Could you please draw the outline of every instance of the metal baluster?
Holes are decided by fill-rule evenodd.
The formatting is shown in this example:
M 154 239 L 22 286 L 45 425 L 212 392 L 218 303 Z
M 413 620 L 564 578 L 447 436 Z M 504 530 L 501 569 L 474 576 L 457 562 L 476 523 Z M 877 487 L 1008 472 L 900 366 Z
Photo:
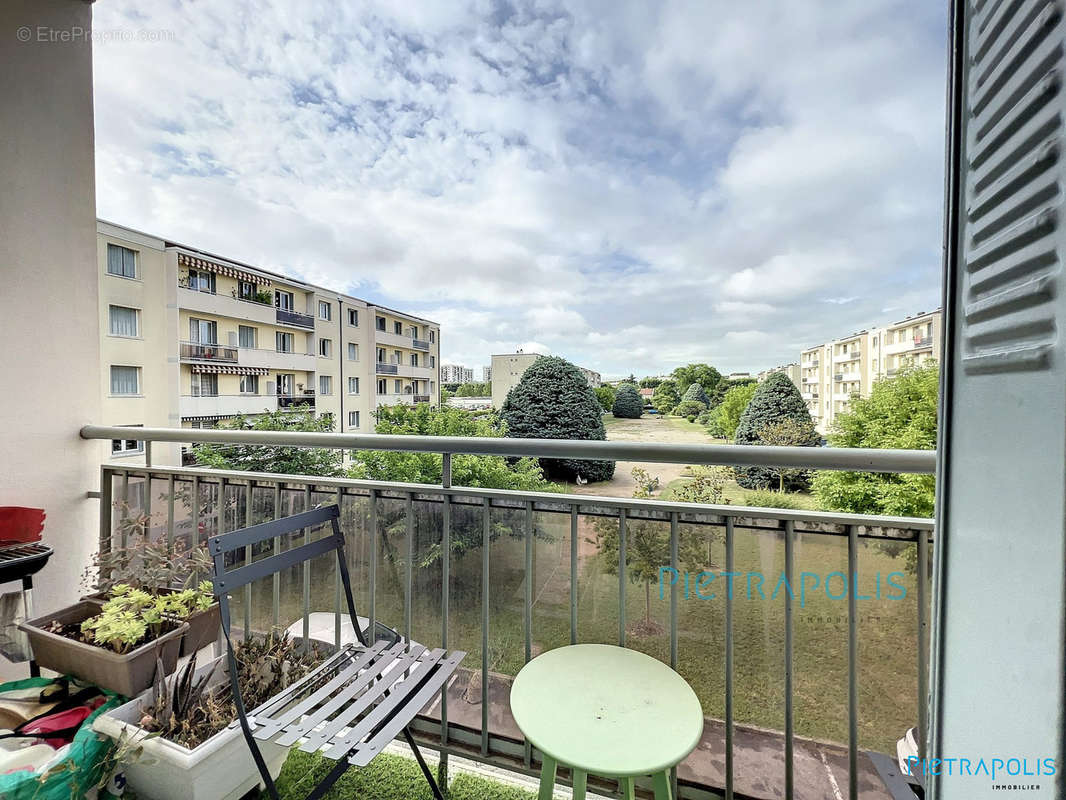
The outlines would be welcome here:
M 167 523 L 166 527 L 168 552 L 173 552 L 175 540 L 175 477 L 173 473 L 168 476 L 167 483 Z
M 113 474 L 109 468 L 104 465 L 101 469 L 99 518 L 99 549 L 102 554 L 111 552 L 112 536 Z
M 244 586 L 244 635 L 246 640 L 251 638 L 252 581 Z M 245 493 L 246 505 L 244 526 L 249 528 L 252 524 L 252 502 L 254 482 L 249 478 Z M 252 545 L 248 545 L 245 549 L 245 565 L 251 564 L 253 559 Z
M 369 593 L 368 608 L 370 635 L 373 638 L 376 628 L 376 590 L 379 528 L 378 511 L 378 493 L 376 489 L 371 489 L 369 498 L 370 534 L 370 544 L 368 560 Z
M 733 751 L 734 715 L 733 681 L 734 673 L 733 655 L 734 645 L 733 592 L 730 587 L 726 599 L 725 624 L 725 786 L 725 800 L 734 800 L 734 755 Z M 734 532 L 734 517 L 726 516 L 726 573 L 735 573 Z M 732 586 L 732 577 L 728 585 Z
M 335 646 L 338 650 L 341 646 L 341 630 L 342 620 L 341 613 L 342 595 L 340 561 L 340 550 L 335 555 L 335 568 L 334 615 L 334 622 Z M 336 502 L 339 512 L 342 506 L 343 496 L 343 489 L 338 486 L 336 490 Z
M 579 509 L 577 505 L 572 505 L 570 515 L 570 645 L 577 644 L 577 613 L 578 591 L 578 525 Z
M 533 514 L 531 501 L 525 501 L 525 572 L 524 613 L 524 662 L 528 663 L 532 658 L 532 610 L 533 588 L 532 584 L 533 574 Z M 532 750 L 530 741 L 524 738 L 524 763 L 527 769 L 532 769 Z
M 275 572 L 272 577 L 272 630 L 276 633 L 280 633 L 280 572 Z M 280 482 L 276 482 L 274 486 L 273 518 L 276 520 L 281 518 L 282 491 Z M 275 557 L 281 553 L 281 537 L 275 536 L 272 543 L 272 553 Z
M 409 647 L 412 635 L 413 601 L 413 579 L 415 521 L 413 503 L 413 493 L 409 492 L 406 495 L 405 511 L 406 523 L 406 555 L 404 595 L 405 613 L 404 621 L 406 642 Z
M 858 585 L 857 576 L 858 530 L 856 525 L 848 525 L 848 532 L 848 667 L 848 731 L 849 753 L 849 800 L 858 800 L 858 705 L 857 682 L 858 654 L 857 643 L 857 599 Z
M 917 604 L 918 624 L 917 628 L 918 640 L 917 644 L 918 706 L 919 734 L 918 739 L 919 757 L 925 759 L 927 755 L 928 707 L 927 697 L 928 687 L 928 669 L 929 663 L 927 638 L 928 630 L 928 618 L 926 612 L 928 600 L 928 575 L 929 569 L 928 532 L 920 529 L 918 543 L 918 573 Z
M 302 604 L 302 620 L 303 648 L 305 653 L 309 652 L 310 646 L 310 637 L 309 618 L 311 578 L 309 561 L 304 561 L 302 565 L 303 581 Z M 304 490 L 304 502 L 303 511 L 311 510 L 312 498 L 312 485 L 306 484 Z M 311 540 L 311 529 L 308 527 L 303 529 L 303 544 L 309 544 Z
M 619 646 L 625 647 L 626 639 L 625 629 L 626 625 L 626 588 L 625 584 L 626 578 L 626 511 L 623 507 L 619 512 L 619 539 L 618 572 L 618 588 Z
M 201 492 L 199 476 L 194 475 L 192 479 L 191 494 L 190 502 L 191 506 L 190 512 L 191 522 L 191 543 L 198 546 L 202 544 L 200 534 L 200 514 Z
M 482 562 L 482 587 L 481 591 L 482 633 L 481 641 L 482 651 L 481 678 L 481 754 L 488 756 L 489 744 L 488 683 L 489 679 L 489 616 L 490 596 L 489 592 L 490 570 L 489 552 L 491 533 L 491 519 L 490 498 L 483 498 Z
M 144 474 L 143 492 L 144 500 L 144 506 L 143 511 L 145 518 L 145 524 L 144 533 L 146 541 L 151 540 L 152 518 L 151 520 L 152 509 L 151 474 L 150 470 L 146 470 Z
M 784 617 L 785 627 L 785 763 L 785 800 L 794 800 L 794 762 L 793 677 L 793 641 L 792 594 L 790 590 L 784 593 L 785 613 Z M 794 524 L 792 520 L 785 520 L 785 570 L 788 587 L 793 587 L 794 554 Z
M 677 580 L 671 583 L 670 598 L 670 665 L 672 669 L 677 669 L 678 657 L 678 613 Z M 679 514 L 671 511 L 670 518 L 670 566 L 678 575 L 679 567 Z
M 129 514 L 129 470 L 122 470 L 121 494 L 120 523 L 124 523 L 128 520 Z M 124 550 L 127 546 L 128 534 L 126 524 L 120 524 L 120 545 Z
M 441 602 L 442 626 L 441 647 L 447 650 L 448 644 L 450 577 L 451 494 L 446 491 L 443 496 Z M 449 684 L 447 682 L 442 689 L 440 706 L 441 720 L 441 748 L 438 770 L 438 780 L 441 785 L 448 786 L 448 755 L 446 751 L 449 737 L 447 692 Z M 445 452 L 442 456 L 442 489 L 450 490 L 452 478 L 452 455 Z

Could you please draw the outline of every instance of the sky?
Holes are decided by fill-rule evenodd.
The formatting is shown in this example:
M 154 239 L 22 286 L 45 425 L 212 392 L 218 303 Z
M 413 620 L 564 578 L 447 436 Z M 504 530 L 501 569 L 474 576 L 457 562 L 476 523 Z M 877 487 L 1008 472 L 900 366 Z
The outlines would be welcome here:
M 436 2 L 109 0 L 93 6 L 97 206 L 99 217 L 439 321 L 443 360 L 476 368 L 519 348 L 554 353 L 610 376 L 663 374 L 682 364 L 705 361 L 725 372 L 758 370 L 797 360 L 803 347 L 938 307 L 940 295 L 947 3 L 924 0 L 827 0 Z

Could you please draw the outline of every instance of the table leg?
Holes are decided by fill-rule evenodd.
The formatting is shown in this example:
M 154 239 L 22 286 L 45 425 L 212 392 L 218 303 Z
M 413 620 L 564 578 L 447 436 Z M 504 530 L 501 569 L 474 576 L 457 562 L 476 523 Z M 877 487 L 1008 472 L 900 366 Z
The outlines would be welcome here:
M 573 800 L 586 800 L 587 773 L 585 771 L 574 768 L 572 770 Z
M 540 784 L 538 800 L 552 800 L 557 768 L 557 762 L 546 754 L 542 754 L 542 764 Z
M 635 800 L 635 789 L 634 778 L 630 777 L 620 778 L 623 800 Z
M 657 773 L 653 776 L 654 786 L 654 796 L 655 800 L 671 800 L 670 775 L 669 771 L 665 771 Z

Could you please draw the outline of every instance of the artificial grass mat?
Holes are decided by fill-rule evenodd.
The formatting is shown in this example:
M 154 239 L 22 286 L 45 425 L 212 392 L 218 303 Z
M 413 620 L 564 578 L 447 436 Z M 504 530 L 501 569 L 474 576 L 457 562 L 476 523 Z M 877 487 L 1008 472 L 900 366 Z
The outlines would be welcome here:
M 432 800 L 432 794 L 416 761 L 401 756 L 384 753 L 377 756 L 366 768 L 351 768 L 334 785 L 322 800 Z M 317 753 L 309 754 L 293 748 L 283 766 L 277 781 L 277 787 L 282 800 L 301 800 L 324 777 L 334 764 Z M 477 776 L 456 772 L 445 792 L 449 800 L 534 800 L 537 794 Z

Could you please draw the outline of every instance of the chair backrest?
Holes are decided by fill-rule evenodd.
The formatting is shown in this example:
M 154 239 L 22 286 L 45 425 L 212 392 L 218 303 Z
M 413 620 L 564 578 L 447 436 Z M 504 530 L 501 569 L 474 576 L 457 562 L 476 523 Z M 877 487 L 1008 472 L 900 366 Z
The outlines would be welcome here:
M 344 540 L 339 524 L 339 506 L 334 504 L 208 538 L 208 548 L 214 564 L 213 577 L 214 594 L 221 597 L 251 582 L 271 575 L 326 553 L 343 548 Z M 332 534 L 309 543 L 248 563 L 226 570 L 226 554 L 281 536 L 324 523 L 331 522 Z

